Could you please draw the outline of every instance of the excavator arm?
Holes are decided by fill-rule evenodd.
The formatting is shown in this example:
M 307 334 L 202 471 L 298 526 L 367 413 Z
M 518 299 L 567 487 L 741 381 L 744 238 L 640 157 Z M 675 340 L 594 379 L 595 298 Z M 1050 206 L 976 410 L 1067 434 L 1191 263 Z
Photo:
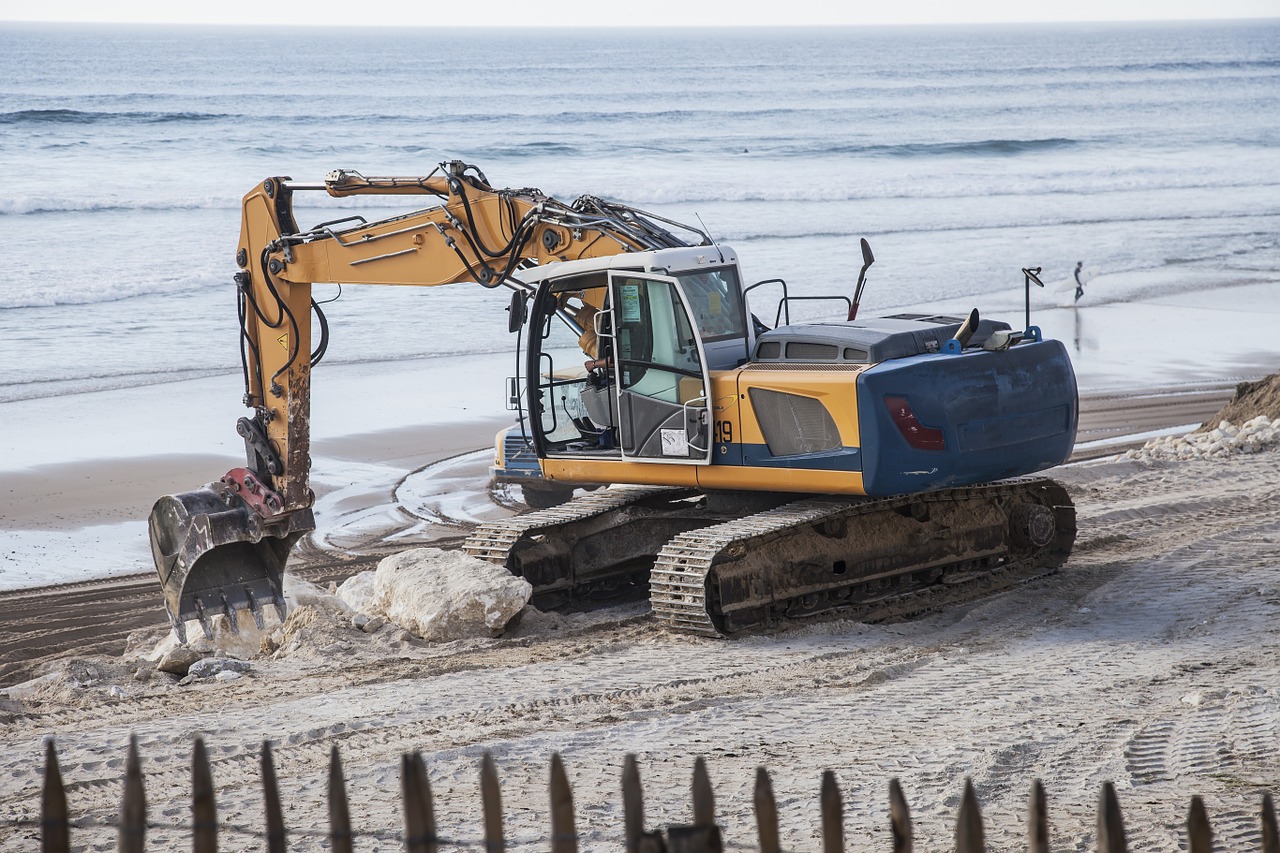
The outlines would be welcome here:
M 248 611 L 261 624 L 263 606 L 272 605 L 283 615 L 281 580 L 288 554 L 299 537 L 314 527 L 309 471 L 311 373 L 328 345 L 327 323 L 310 293 L 313 283 L 431 286 L 464 282 L 528 291 L 517 275 L 521 269 L 553 262 L 710 243 L 703 231 L 649 213 L 586 195 L 567 205 L 532 189 L 494 189 L 477 168 L 457 161 L 442 164 L 427 177 L 365 177 L 354 171 L 332 171 L 322 183 L 301 183 L 285 177 L 268 178 L 244 196 L 235 281 L 238 297 L 246 405 L 254 415 L 239 419 L 236 430 L 245 440 L 247 463 L 199 490 L 160 498 L 149 518 L 150 540 L 170 619 L 182 639 L 186 620 L 199 619 L 208 633 L 214 615 L 223 613 L 234 631 L 241 611 Z M 294 218 L 294 196 L 304 192 L 323 192 L 334 198 L 362 195 L 423 197 L 424 206 L 374 223 L 353 215 L 300 231 Z M 319 319 L 320 341 L 313 341 L 311 314 Z

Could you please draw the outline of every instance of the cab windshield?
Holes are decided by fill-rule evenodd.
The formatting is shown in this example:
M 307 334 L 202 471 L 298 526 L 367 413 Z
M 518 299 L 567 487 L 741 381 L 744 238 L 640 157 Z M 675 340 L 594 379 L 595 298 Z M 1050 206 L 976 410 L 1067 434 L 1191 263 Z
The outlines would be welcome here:
M 704 342 L 746 337 L 746 323 L 741 291 L 735 268 L 729 267 L 725 268 L 679 274 L 675 276 L 679 281 L 692 310 L 694 322 Z

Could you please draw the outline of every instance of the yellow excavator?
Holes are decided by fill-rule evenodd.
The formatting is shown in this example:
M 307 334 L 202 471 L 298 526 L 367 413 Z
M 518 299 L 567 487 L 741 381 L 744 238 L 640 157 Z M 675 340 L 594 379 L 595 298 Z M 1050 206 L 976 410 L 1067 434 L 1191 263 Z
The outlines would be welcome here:
M 1065 462 L 1074 446 L 1078 415 L 1076 381 L 1066 349 L 1027 322 L 1022 330 L 988 319 L 906 315 L 861 319 L 856 314 L 873 255 L 865 239 L 854 294 L 841 297 L 842 316 L 827 322 L 789 323 L 791 296 L 780 278 L 745 286 L 734 251 L 697 228 L 589 195 L 566 205 L 534 189 L 496 189 L 477 167 L 452 160 L 423 177 L 373 177 L 337 170 L 315 184 L 270 177 L 244 195 L 236 274 L 248 416 L 237 421 L 248 462 L 199 490 L 159 498 L 149 518 L 151 545 L 171 621 L 181 638 L 187 622 L 225 614 L 234 628 L 246 612 L 261 624 L 265 607 L 284 615 L 282 572 L 296 540 L 315 526 L 309 482 L 310 391 L 313 371 L 328 345 L 327 321 L 310 293 L 314 283 L 433 286 L 464 282 L 511 289 L 509 330 L 522 338 L 523 374 L 512 382 L 524 441 L 534 450 L 544 485 L 613 484 L 552 507 L 477 527 L 463 549 L 526 578 L 542 600 L 595 598 L 647 583 L 653 612 L 662 623 L 682 631 L 722 637 L 824 612 L 877 619 L 927 610 L 959 594 L 980 593 L 1057 570 L 1075 541 L 1075 508 L 1059 483 L 1030 475 Z M 299 192 L 415 197 L 415 209 L 377 222 L 353 215 L 299 230 L 292 201 Z M 764 285 L 781 291 L 772 329 L 751 314 L 747 294 Z

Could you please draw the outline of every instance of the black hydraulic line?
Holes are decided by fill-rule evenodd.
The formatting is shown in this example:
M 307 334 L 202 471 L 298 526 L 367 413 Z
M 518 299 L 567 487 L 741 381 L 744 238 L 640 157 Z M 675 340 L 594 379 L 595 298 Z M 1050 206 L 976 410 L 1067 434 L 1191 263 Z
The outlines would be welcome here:
M 489 250 L 476 232 L 475 223 L 461 181 L 455 180 L 451 182 L 451 187 L 456 187 L 455 193 L 462 200 L 467 218 L 466 227 L 457 227 L 456 229 L 466 241 L 477 258 L 486 255 L 495 258 L 500 258 L 510 253 L 515 242 L 517 235 L 513 235 L 501 252 L 495 253 Z M 490 287 L 475 274 L 473 269 L 457 248 L 453 246 L 469 272 L 483 285 Z M 491 277 L 496 274 L 486 262 L 483 267 Z M 459 226 L 463 224 L 459 221 L 455 220 Z M 497 281 L 501 281 L 503 277 L 499 277 Z
M 311 353 L 310 364 L 313 368 L 320 363 L 327 351 L 329 340 L 329 328 L 326 316 L 314 298 L 311 301 L 311 308 L 316 315 L 321 331 L 321 339 L 315 350 Z
M 340 282 L 336 284 L 338 291 L 334 296 L 328 299 L 319 300 L 318 304 L 327 304 L 335 301 L 341 297 L 342 293 L 342 285 Z
M 506 215 L 505 220 L 501 220 L 504 227 L 504 236 L 507 236 L 509 241 L 514 237 L 519 225 L 517 219 L 514 199 L 510 193 L 502 192 L 498 194 Z
M 477 238 L 466 227 L 458 228 L 458 232 L 469 245 L 474 255 L 481 263 L 486 270 L 492 270 L 481 256 L 482 254 L 481 247 L 477 245 Z M 500 254 L 492 257 L 502 257 Z
M 283 324 L 283 320 L 286 315 L 290 324 L 290 350 L 288 358 L 279 370 L 274 373 L 271 378 L 272 388 L 276 387 L 278 377 L 294 363 L 298 353 L 298 334 L 299 326 L 287 303 L 279 294 L 269 272 L 268 265 L 269 248 L 264 248 L 261 255 L 260 262 L 261 269 L 269 290 L 275 299 L 282 312 L 282 316 L 276 324 L 267 323 L 269 328 L 280 328 Z M 266 323 L 265 318 L 259 312 L 259 316 Z M 264 405 L 266 388 L 264 386 Z M 257 311 L 256 303 L 254 303 L 255 311 Z
M 265 404 L 266 383 L 262 371 L 262 364 L 260 351 L 254 343 L 247 330 L 247 313 L 244 309 L 245 304 L 251 306 L 258 319 L 269 328 L 279 328 L 283 323 L 285 315 L 283 310 L 275 321 L 269 321 L 259 307 L 251 287 L 246 285 L 240 292 L 241 299 L 240 310 L 241 335 L 244 342 L 248 344 L 253 353 L 255 364 L 257 381 L 262 394 L 262 403 Z M 246 397 L 251 396 L 247 365 L 244 370 L 246 389 Z M 284 305 L 273 288 L 278 305 L 283 309 Z M 244 355 L 242 346 L 242 361 Z
M 464 252 L 458 247 L 457 243 L 452 237 L 445 236 L 446 245 L 454 251 L 472 279 L 486 287 L 495 287 L 502 282 L 502 278 L 495 278 L 496 273 L 486 265 L 483 270 L 489 275 L 491 283 L 486 283 L 483 276 L 473 267 Z
M 473 213 L 465 190 L 465 186 L 461 180 L 454 178 L 449 184 L 462 203 L 469 228 L 474 234 L 474 241 L 471 236 L 467 236 L 468 241 L 477 252 L 492 258 L 502 257 L 511 251 L 511 242 L 508 242 L 507 246 L 496 252 L 489 249 L 483 242 L 476 231 L 476 226 Z
M 245 303 L 248 297 L 244 291 L 239 291 L 237 304 L 240 327 L 240 354 L 245 390 L 245 406 L 249 405 L 251 394 L 250 374 L 246 350 L 246 346 L 252 350 L 254 363 L 257 369 L 257 377 L 260 387 L 262 387 L 261 362 L 258 350 L 249 336 L 246 327 L 247 312 Z
M 519 241 L 509 256 L 506 267 L 499 282 L 503 281 L 510 277 L 522 260 L 522 254 L 524 247 L 532 236 L 535 227 L 537 223 L 535 217 L 526 217 L 521 223 L 520 231 L 513 239 Z
M 270 278 L 267 274 L 265 263 L 266 250 L 264 250 L 262 260 L 262 272 L 268 283 L 269 288 L 276 299 L 278 307 L 282 309 L 276 320 L 268 320 L 264 313 L 260 309 L 254 296 L 250 285 L 246 285 L 242 291 L 248 298 L 248 302 L 253 308 L 255 314 L 262 323 L 269 328 L 280 328 L 284 321 L 285 317 L 283 309 L 283 302 L 271 284 Z

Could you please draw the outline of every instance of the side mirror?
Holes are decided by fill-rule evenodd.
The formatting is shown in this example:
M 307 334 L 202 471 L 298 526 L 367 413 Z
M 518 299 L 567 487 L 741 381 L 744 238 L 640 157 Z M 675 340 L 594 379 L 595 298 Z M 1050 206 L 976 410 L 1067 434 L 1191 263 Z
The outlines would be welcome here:
M 526 294 L 522 291 L 517 290 L 512 292 L 512 298 L 509 307 L 508 328 L 510 333 L 516 333 L 522 328 L 527 317 L 527 301 Z
M 859 273 L 854 295 L 850 303 L 847 319 L 850 322 L 855 321 L 866 281 L 866 273 L 875 260 L 868 241 L 864 238 L 860 238 L 860 243 L 863 260 L 863 264 Z

